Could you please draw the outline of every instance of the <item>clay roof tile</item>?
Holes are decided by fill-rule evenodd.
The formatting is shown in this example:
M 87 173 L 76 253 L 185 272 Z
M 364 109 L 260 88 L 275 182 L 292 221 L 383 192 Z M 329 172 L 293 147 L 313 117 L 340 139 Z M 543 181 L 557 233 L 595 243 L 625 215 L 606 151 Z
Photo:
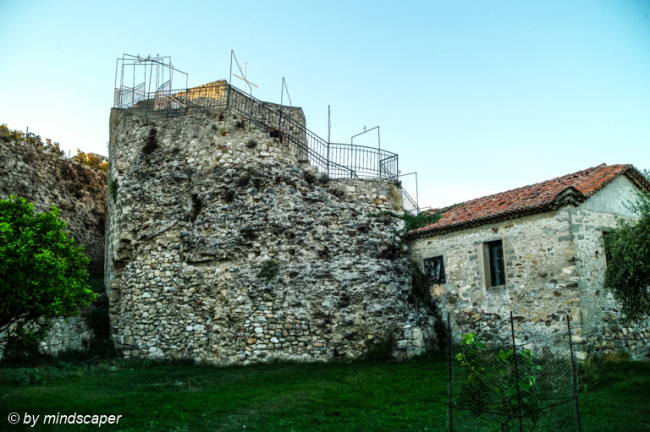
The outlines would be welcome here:
M 650 192 L 650 182 L 638 171 L 631 165 L 610 165 L 602 164 L 597 166 L 539 183 L 476 199 L 443 210 L 442 217 L 434 223 L 410 232 L 409 238 L 425 237 L 527 215 L 551 211 L 566 205 L 577 205 L 593 195 L 619 176 L 624 175 L 639 189 Z M 433 209 L 427 213 L 436 213 Z

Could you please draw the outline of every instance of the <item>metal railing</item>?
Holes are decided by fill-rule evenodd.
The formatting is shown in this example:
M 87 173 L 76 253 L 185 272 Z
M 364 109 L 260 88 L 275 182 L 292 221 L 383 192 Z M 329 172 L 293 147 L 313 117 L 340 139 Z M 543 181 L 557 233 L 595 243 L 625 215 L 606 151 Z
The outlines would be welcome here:
M 418 215 L 420 213 L 420 209 L 417 202 L 410 196 L 404 188 L 402 188 L 403 209 L 407 212 L 414 215 Z
M 126 87 L 115 88 L 115 107 L 128 108 L 138 104 L 147 111 L 160 113 L 172 117 L 199 112 L 213 112 L 228 109 L 260 127 L 268 129 L 270 134 L 277 137 L 303 160 L 307 160 L 331 178 L 356 178 L 398 180 L 398 155 L 381 149 L 358 145 L 329 143 L 306 128 L 303 121 L 295 118 L 295 109 L 263 102 L 243 92 L 224 81 L 220 81 L 189 89 L 173 90 L 162 87 L 152 94 L 139 90 L 134 98 L 134 89 Z

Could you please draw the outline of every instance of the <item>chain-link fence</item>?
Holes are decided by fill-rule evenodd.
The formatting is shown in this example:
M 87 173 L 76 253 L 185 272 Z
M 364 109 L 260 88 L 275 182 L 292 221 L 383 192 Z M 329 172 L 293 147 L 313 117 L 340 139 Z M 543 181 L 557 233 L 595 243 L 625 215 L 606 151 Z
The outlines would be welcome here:
M 572 346 L 570 322 L 567 317 L 567 354 L 563 356 L 556 355 L 538 358 L 535 353 L 515 344 L 515 332 L 511 313 L 511 324 L 512 342 L 506 346 L 490 346 L 472 333 L 463 335 L 460 344 L 451 337 L 451 327 L 448 321 L 449 343 L 449 402 L 448 419 L 450 431 L 490 432 L 519 431 L 581 431 L 577 367 Z

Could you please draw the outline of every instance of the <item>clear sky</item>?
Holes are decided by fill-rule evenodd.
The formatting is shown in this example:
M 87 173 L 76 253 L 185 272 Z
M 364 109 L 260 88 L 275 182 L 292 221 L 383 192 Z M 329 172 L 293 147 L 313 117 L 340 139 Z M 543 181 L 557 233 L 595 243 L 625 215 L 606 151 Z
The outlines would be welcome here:
M 259 86 L 253 93 L 258 99 L 280 102 L 282 77 L 286 79 L 293 105 L 304 108 L 309 129 L 326 139 L 328 104 L 331 108 L 332 142 L 347 142 L 364 128 L 380 127 L 382 148 L 399 153 L 402 173 L 418 171 L 420 206 L 443 206 L 537 182 L 604 163 L 632 163 L 638 168 L 650 168 L 650 0 L 476 1 L 312 1 L 60 1 L 0 0 L 0 123 L 58 141 L 65 150 L 107 153 L 109 112 L 113 102 L 116 60 L 121 54 L 170 56 L 176 68 L 188 73 L 190 86 L 228 78 L 231 48 L 241 63 L 248 62 L 248 79 Z M 377 134 L 365 134 L 354 143 L 376 145 Z M 413 175 L 403 180 L 414 196 Z

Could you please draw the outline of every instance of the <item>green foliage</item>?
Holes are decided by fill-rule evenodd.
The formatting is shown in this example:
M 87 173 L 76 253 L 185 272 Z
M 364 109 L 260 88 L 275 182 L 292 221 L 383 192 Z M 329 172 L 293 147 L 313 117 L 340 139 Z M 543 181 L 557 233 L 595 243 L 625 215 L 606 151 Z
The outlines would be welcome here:
M 108 162 L 98 155 L 91 153 L 85 153 L 78 149 L 77 150 L 77 155 L 73 156 L 72 159 L 79 163 L 87 166 L 95 170 L 107 171 Z
M 60 156 L 64 156 L 65 152 L 60 149 L 60 145 L 58 142 L 54 142 L 50 139 L 46 138 L 44 143 L 40 136 L 32 133 L 26 135 L 25 132 L 9 129 L 6 124 L 0 124 L 0 141 L 5 141 L 9 140 L 16 141 L 20 141 L 32 146 L 38 150 L 53 154 Z
M 44 337 L 49 326 L 49 318 L 76 315 L 83 306 L 95 300 L 95 295 L 88 287 L 88 275 L 86 268 L 90 260 L 84 256 L 83 247 L 75 247 L 74 242 L 64 230 L 66 225 L 59 217 L 59 211 L 53 205 L 51 212 L 34 215 L 33 204 L 28 204 L 24 198 L 11 196 L 9 200 L 0 200 L 0 332 L 5 332 L 10 346 L 33 345 Z
M 117 201 L 117 195 L 119 186 L 118 181 L 117 179 L 113 179 L 109 182 L 108 189 L 111 197 L 114 203 Z
M 472 414 L 477 417 L 488 411 L 488 405 L 496 400 L 501 408 L 507 415 L 506 424 L 521 411 L 522 416 L 536 421 L 540 413 L 537 408 L 537 399 L 539 395 L 539 389 L 536 375 L 543 367 L 534 361 L 534 355 L 528 350 L 516 351 L 519 375 L 515 377 L 511 365 L 515 355 L 512 349 L 506 351 L 502 349 L 494 354 L 489 354 L 488 348 L 474 333 L 462 334 L 463 340 L 460 344 L 459 350 L 454 359 L 460 364 L 462 373 L 468 379 L 461 396 L 467 398 L 466 402 L 472 409 Z
M 263 265 L 257 276 L 259 279 L 263 279 L 268 282 L 275 278 L 279 272 L 279 263 L 274 260 L 266 260 Z
M 640 220 L 632 222 L 621 219 L 618 222 L 618 228 L 604 236 L 605 248 L 609 255 L 605 274 L 604 287 L 610 290 L 622 306 L 622 311 L 629 320 L 638 320 L 650 315 L 650 195 L 639 192 L 637 201 L 630 207 L 640 215 Z
M 405 230 L 407 233 L 414 229 L 421 228 L 428 225 L 432 224 L 438 221 L 441 217 L 441 213 L 421 213 L 417 215 L 412 215 L 405 211 L 402 217 L 405 223 Z

